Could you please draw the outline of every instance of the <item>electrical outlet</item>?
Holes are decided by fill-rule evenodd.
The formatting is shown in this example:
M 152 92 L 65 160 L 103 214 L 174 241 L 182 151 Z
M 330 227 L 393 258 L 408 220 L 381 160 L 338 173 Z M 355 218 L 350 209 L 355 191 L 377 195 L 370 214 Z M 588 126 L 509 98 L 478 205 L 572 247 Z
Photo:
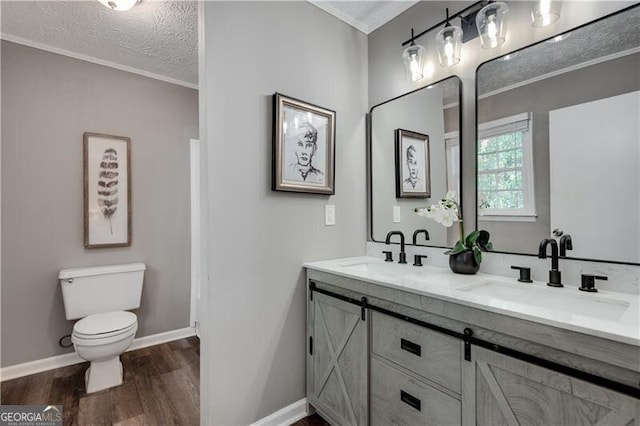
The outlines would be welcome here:
M 325 226 L 332 226 L 336 224 L 335 211 L 335 205 L 325 205 Z
M 401 221 L 401 213 L 400 206 L 393 206 L 393 223 L 400 223 Z

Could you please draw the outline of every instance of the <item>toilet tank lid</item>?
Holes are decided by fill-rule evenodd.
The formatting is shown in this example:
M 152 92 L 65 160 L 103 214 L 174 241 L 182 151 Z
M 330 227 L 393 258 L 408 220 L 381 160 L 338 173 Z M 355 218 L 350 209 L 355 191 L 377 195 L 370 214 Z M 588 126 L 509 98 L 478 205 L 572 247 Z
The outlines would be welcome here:
M 102 266 L 79 268 L 62 269 L 59 273 L 59 279 L 66 279 L 107 274 L 111 274 L 128 272 L 143 271 L 147 268 L 144 263 L 132 263 L 130 264 L 125 264 Z

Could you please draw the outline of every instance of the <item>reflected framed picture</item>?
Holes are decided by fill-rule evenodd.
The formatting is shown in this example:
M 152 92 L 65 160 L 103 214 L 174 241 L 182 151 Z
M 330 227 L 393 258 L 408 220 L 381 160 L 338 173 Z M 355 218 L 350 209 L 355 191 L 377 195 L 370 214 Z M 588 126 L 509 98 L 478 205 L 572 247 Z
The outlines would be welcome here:
M 306 193 L 329 194 L 335 194 L 335 127 L 336 113 L 332 110 L 307 103 L 275 92 L 273 96 L 273 150 L 272 173 L 272 191 L 286 191 Z
M 430 197 L 430 169 L 429 136 L 424 134 L 403 129 L 395 129 L 395 158 L 396 180 L 396 198 L 426 198 Z
M 84 178 L 84 238 L 85 248 L 125 247 L 131 245 L 131 180 L 130 157 L 130 138 L 124 137 L 85 132 L 83 136 Z

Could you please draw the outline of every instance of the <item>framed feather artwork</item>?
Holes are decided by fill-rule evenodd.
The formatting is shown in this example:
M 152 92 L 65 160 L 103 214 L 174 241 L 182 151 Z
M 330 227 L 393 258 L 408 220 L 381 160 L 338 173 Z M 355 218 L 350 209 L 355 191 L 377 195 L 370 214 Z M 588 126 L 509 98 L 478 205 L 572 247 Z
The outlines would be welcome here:
M 131 245 L 131 184 L 130 161 L 130 138 L 85 132 L 83 136 L 84 170 L 84 236 L 85 248 L 125 247 Z

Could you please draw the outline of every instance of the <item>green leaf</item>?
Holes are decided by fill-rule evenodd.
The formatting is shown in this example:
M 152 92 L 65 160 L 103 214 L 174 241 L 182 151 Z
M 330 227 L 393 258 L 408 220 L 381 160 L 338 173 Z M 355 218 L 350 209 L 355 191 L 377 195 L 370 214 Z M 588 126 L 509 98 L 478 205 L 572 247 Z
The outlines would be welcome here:
M 459 240 L 453 248 L 444 253 L 444 254 L 449 255 L 453 255 L 461 253 L 468 250 L 468 248 Z
M 473 252 L 475 260 L 478 265 L 480 265 L 482 261 L 482 255 L 481 251 L 478 247 L 474 246 L 473 248 Z
M 476 231 L 471 232 L 466 238 L 465 242 L 466 246 L 470 248 L 473 247 L 480 234 L 479 231 L 475 230 Z
M 477 236 L 476 244 L 480 249 L 484 251 L 491 250 L 493 247 L 492 243 L 489 242 L 490 236 L 489 232 L 485 230 L 482 230 L 478 231 L 478 238 Z

